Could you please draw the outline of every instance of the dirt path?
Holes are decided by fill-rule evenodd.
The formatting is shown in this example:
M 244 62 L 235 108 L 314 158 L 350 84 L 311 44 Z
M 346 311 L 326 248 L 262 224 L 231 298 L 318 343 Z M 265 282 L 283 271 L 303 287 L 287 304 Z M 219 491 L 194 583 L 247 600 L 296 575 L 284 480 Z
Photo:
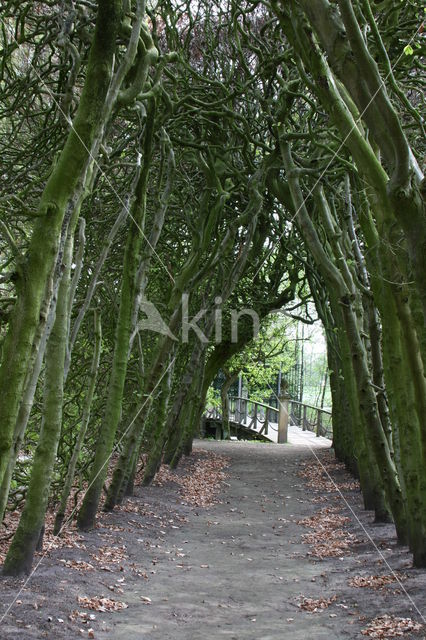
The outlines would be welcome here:
M 102 517 L 97 530 L 71 541 L 69 547 L 50 552 L 1 624 L 0 638 L 68 638 L 89 637 L 119 640 L 194 640 L 224 638 L 239 640 L 288 638 L 292 640 L 360 638 L 372 619 L 386 614 L 421 621 L 404 589 L 423 615 L 426 609 L 426 574 L 411 569 L 408 552 L 395 546 L 391 525 L 371 525 L 371 515 L 363 512 L 359 490 L 324 448 L 315 452 L 329 467 L 333 477 L 343 488 L 344 495 L 379 548 L 381 557 L 326 476 L 311 450 L 295 445 L 201 442 L 196 447 L 227 456 L 231 460 L 220 496 L 220 503 L 208 508 L 195 508 L 183 504 L 178 485 L 171 483 L 137 491 L 137 496 L 125 504 L 123 509 Z M 85 599 L 97 596 L 127 604 L 128 608 L 114 613 L 85 610 Z M 3 579 L 0 583 L 3 611 L 23 582 Z M 379 574 L 385 586 L 378 589 L 349 586 Z M 335 552 L 335 557 L 316 558 L 312 541 L 318 541 L 324 553 Z M 401 576 L 401 583 L 393 582 L 389 566 Z M 404 638 L 425 638 L 424 629 L 417 634 L 404 634 Z

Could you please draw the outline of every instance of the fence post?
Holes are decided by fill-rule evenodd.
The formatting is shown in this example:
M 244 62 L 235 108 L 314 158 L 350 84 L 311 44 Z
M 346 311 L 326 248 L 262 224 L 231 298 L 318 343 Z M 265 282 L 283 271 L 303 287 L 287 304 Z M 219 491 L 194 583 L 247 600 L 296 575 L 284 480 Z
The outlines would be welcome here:
M 285 391 L 279 395 L 279 401 L 278 434 L 278 443 L 288 443 L 288 434 L 289 412 L 289 396 Z
M 303 405 L 303 411 L 302 426 L 302 430 L 305 431 L 307 430 L 307 425 L 306 427 L 307 419 L 307 406 L 305 405 Z
M 318 409 L 317 414 L 317 423 L 316 436 L 319 437 L 321 436 L 322 424 L 322 413 L 320 409 Z

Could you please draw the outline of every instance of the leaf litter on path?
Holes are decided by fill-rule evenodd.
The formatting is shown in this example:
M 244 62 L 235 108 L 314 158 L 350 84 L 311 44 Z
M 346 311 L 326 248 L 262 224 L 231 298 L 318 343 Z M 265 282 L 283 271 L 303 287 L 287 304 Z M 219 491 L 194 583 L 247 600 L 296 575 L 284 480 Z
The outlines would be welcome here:
M 397 582 L 401 582 L 407 579 L 407 575 L 399 573 L 384 575 L 375 575 L 363 576 L 359 575 L 355 576 L 349 580 L 348 585 L 357 588 L 361 588 L 382 589 L 391 584 Z
M 405 633 L 419 632 L 424 626 L 414 621 L 410 618 L 405 618 L 384 614 L 373 619 L 366 628 L 361 630 L 362 635 L 372 638 L 384 639 L 403 636 Z
M 174 482 L 180 486 L 180 492 L 184 503 L 191 506 L 202 507 L 210 506 L 218 502 L 218 496 L 222 485 L 227 476 L 224 470 L 229 464 L 229 459 L 224 456 L 201 450 L 194 454 L 190 464 L 189 472 L 185 475 L 181 475 L 170 470 L 167 466 L 163 465 L 158 473 L 154 482 L 155 485 L 162 486 L 168 482 Z
M 78 596 L 77 599 L 78 603 L 83 607 L 94 611 L 103 612 L 110 612 L 117 611 L 128 608 L 128 606 L 125 602 L 118 601 L 103 597 L 94 597 L 90 598 L 83 596 Z
M 301 596 L 301 601 L 298 606 L 301 609 L 310 613 L 316 613 L 324 610 L 334 603 L 337 599 L 337 595 L 334 595 L 329 598 L 323 598 L 315 599 Z

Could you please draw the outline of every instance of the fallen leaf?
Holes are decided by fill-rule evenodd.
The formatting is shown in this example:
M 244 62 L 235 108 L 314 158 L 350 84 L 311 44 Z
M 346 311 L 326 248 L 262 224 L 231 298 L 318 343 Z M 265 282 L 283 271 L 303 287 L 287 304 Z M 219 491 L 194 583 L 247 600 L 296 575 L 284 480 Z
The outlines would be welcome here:
M 414 621 L 410 618 L 403 618 L 392 616 L 385 614 L 386 615 L 379 616 L 372 620 L 367 627 L 361 630 L 362 635 L 374 638 L 384 639 L 396 637 L 400 637 L 406 633 L 421 631 L 423 625 Z

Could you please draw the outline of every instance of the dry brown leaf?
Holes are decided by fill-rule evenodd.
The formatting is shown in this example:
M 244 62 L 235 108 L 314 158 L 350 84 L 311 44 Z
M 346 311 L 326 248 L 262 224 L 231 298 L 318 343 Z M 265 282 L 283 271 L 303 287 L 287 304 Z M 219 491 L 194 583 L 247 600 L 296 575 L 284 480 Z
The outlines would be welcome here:
M 85 608 L 96 611 L 105 612 L 117 611 L 128 608 L 127 604 L 123 602 L 113 600 L 108 598 L 102 597 L 96 597 L 90 598 L 83 596 L 78 596 L 77 601 L 78 599 L 79 604 Z
M 67 568 L 71 568 L 80 571 L 93 571 L 95 567 L 91 564 L 84 561 L 78 560 L 68 560 L 62 559 L 59 561 L 67 567 Z
M 337 597 L 338 596 L 334 595 L 329 598 L 323 598 L 315 599 L 309 598 L 302 596 L 301 602 L 299 603 L 299 607 L 303 610 L 312 613 L 318 612 L 323 610 L 327 608 L 336 601 Z
M 421 630 L 423 625 L 420 624 L 414 621 L 410 618 L 403 618 L 392 616 L 385 614 L 386 615 L 379 616 L 372 620 L 367 627 L 361 630 L 362 635 L 374 638 L 384 639 L 403 636 L 406 633 L 417 632 Z
M 407 575 L 396 573 L 398 574 L 383 575 L 355 576 L 348 582 L 349 586 L 360 588 L 365 588 L 380 589 L 386 586 L 395 582 L 400 582 L 407 579 Z
M 173 472 L 166 466 L 161 467 L 155 479 L 154 484 L 161 486 L 169 482 L 173 482 L 179 485 L 184 504 L 201 507 L 206 507 L 217 503 L 217 497 L 222 484 L 227 476 L 223 470 L 229 463 L 229 459 L 223 456 L 209 452 L 201 451 L 197 451 L 190 460 L 189 467 L 189 473 L 183 476 Z
M 349 550 L 350 546 L 358 541 L 355 535 L 354 535 L 341 527 L 348 522 L 349 518 L 338 514 L 336 507 L 325 507 L 314 514 L 313 516 L 297 521 L 297 523 L 307 528 L 313 529 L 313 533 L 302 534 L 302 542 L 310 544 L 312 548 L 308 555 L 321 559 L 325 557 L 339 557 Z

